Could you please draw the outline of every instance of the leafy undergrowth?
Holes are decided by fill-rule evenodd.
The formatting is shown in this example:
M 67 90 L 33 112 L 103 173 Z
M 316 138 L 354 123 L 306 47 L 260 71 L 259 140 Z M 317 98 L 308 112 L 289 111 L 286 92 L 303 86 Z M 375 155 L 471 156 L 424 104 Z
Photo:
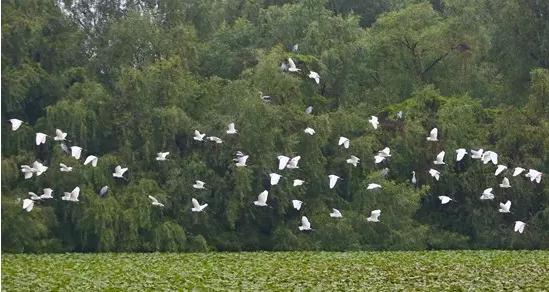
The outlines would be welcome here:
M 371 290 L 419 289 L 448 290 L 513 290 L 522 289 L 541 290 L 549 288 L 549 251 L 432 251 L 428 252 L 288 252 L 161 254 L 157 253 L 143 254 L 55 254 L 40 255 L 20 254 L 3 254 L 2 259 L 2 291 L 32 291 L 55 290 L 70 291 L 93 290 L 183 290 L 194 288 L 201 290 L 293 290 L 311 289 L 316 290 L 348 290 L 352 289 Z

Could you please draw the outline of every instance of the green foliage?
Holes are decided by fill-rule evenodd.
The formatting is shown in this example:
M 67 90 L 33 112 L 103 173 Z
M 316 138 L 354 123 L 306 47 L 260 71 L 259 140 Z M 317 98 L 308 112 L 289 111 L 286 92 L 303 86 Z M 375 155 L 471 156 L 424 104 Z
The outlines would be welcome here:
M 42 290 L 120 290 L 236 290 L 240 291 L 333 290 L 351 291 L 364 289 L 366 284 L 371 290 L 404 290 L 408 291 L 425 290 L 443 291 L 450 290 L 502 290 L 509 289 L 541 291 L 549 285 L 547 271 L 548 251 L 469 251 L 387 252 L 275 252 L 221 253 L 152 253 L 46 254 L 42 255 L 2 254 L 2 283 L 6 290 L 32 290 L 38 287 Z M 27 274 L 34 275 L 29 278 L 21 277 Z
M 127 1 L 5 1 L 2 6 L 2 196 L 2 250 L 12 252 L 103 251 L 148 251 L 361 250 L 404 250 L 482 248 L 549 248 L 548 206 L 549 136 L 548 6 L 544 1 L 495 1 L 337 0 L 279 1 L 242 0 L 210 1 Z M 537 169 L 545 174 L 540 185 L 507 173 L 512 189 L 497 188 L 502 178 L 493 176 L 494 168 L 469 159 L 456 163 L 454 150 L 458 148 L 494 150 L 499 154 L 501 164 Z M 65 154 L 51 136 L 45 145 L 34 145 L 36 131 L 52 135 L 58 127 L 69 134 L 67 144 L 84 147 L 84 157 L 91 154 L 100 157 L 96 169 Z M 277 171 L 277 155 L 302 156 L 298 169 L 281 171 L 281 184 L 270 187 L 267 174 Z M 21 200 L 48 187 L 54 188 L 54 200 L 38 201 L 30 214 L 21 209 Z M 18 169 L 37 160 L 50 167 L 45 174 L 25 181 Z M 446 157 L 439 183 L 428 175 L 435 155 L 445 149 Z M 194 129 L 224 139 L 222 144 L 192 140 Z M 81 188 L 80 202 L 74 203 L 60 200 L 61 195 L 77 186 Z M 269 189 L 269 208 L 255 208 L 252 203 L 262 190 Z M 237 150 L 250 155 L 247 168 L 236 168 L 232 160 Z M 385 147 L 391 147 L 392 157 L 376 165 L 372 156 Z M 295 73 L 283 72 L 280 65 L 291 57 L 302 71 Z M 126 180 L 115 180 L 111 174 L 117 164 L 129 168 Z M 297 229 L 302 215 L 309 217 L 314 231 L 306 234 Z M 209 204 L 205 212 L 191 213 L 191 197 Z M 512 214 L 498 214 L 496 202 L 513 201 Z M 495 188 L 496 201 L 478 201 L 483 189 Z M 515 219 L 528 222 L 523 235 L 511 232 Z M 428 143 L 425 138 L 432 127 L 439 128 L 439 143 Z M 381 223 L 369 223 L 366 219 L 374 209 L 382 209 Z M 329 173 L 343 178 L 333 190 L 326 187 Z M 14 133 L 7 121 L 15 117 L 26 122 Z M 438 195 L 451 195 L 457 201 L 441 207 Z M 345 149 L 336 144 L 340 135 L 350 138 L 351 148 Z M 374 130 L 367 120 L 373 115 L 380 117 L 380 129 Z M 236 123 L 238 135 L 224 135 L 229 122 Z M 197 178 L 206 182 L 206 190 L 195 190 L 191 186 Z M 345 162 L 352 154 L 362 159 L 356 168 Z M 73 173 L 59 173 L 59 162 L 74 167 Z M 167 162 L 154 160 L 159 151 L 170 151 Z M 310 70 L 320 73 L 320 86 L 307 76 Z M 292 198 L 305 202 L 300 212 L 291 207 Z M 333 207 L 344 213 L 340 220 L 328 217 Z M 148 194 L 158 198 L 165 208 L 151 206 Z M 365 190 L 369 182 L 382 184 L 380 191 Z M 96 195 L 104 184 L 111 190 L 104 198 Z M 415 170 L 419 183 L 416 188 L 410 184 L 411 172 Z M 295 178 L 307 181 L 302 187 L 292 187 Z M 307 126 L 316 129 L 313 137 L 302 132 Z M 273 97 L 271 102 L 260 101 L 263 94 Z M 312 115 L 304 113 L 306 106 L 314 106 Z

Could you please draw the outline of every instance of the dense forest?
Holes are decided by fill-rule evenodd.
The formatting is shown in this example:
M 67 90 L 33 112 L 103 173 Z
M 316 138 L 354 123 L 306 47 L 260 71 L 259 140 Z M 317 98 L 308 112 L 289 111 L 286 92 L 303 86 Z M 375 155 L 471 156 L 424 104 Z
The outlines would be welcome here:
M 2 160 L 1 171 L 2 252 L 328 250 L 521 249 L 549 249 L 549 184 L 545 175 L 539 184 L 521 175 L 511 176 L 515 166 L 549 173 L 549 1 L 531 0 L 302 0 L 211 0 L 90 0 L 30 1 L 2 0 Z M 495 165 L 466 157 L 456 163 L 457 148 L 490 150 L 500 154 L 498 163 L 509 168 L 495 177 Z M 67 132 L 66 146 L 78 145 L 84 149 L 80 161 L 68 155 L 53 138 L 57 128 Z M 21 208 L 30 191 L 40 194 L 44 188 L 53 188 L 53 199 L 36 201 L 31 213 Z M 41 175 L 26 179 L 19 168 L 36 160 L 50 168 Z M 301 156 L 299 168 L 278 170 L 278 155 Z M 195 130 L 221 138 L 223 143 L 193 140 Z M 257 207 L 252 203 L 263 190 L 269 190 L 269 207 Z M 80 186 L 79 202 L 62 201 L 60 196 Z M 246 167 L 236 167 L 233 159 L 237 150 L 249 155 Z M 209 204 L 203 212 L 191 212 L 191 197 Z M 391 156 L 376 165 L 373 155 L 390 146 Z M 303 215 L 307 215 L 314 231 L 302 232 L 297 229 Z M 129 169 L 122 180 L 111 176 L 117 164 Z M 512 201 L 511 213 L 498 213 L 499 202 Z M 484 189 L 493 187 L 495 200 L 479 200 Z M 87 155 L 99 156 L 97 167 L 82 164 Z M 446 151 L 445 165 L 432 165 L 437 153 Z M 35 145 L 36 132 L 50 134 L 45 144 Z M 433 127 L 438 128 L 438 143 L 425 141 Z M 367 222 L 373 209 L 381 209 L 380 222 Z M 327 186 L 330 173 L 342 178 L 332 190 Z M 269 172 L 283 175 L 278 185 L 270 186 Z M 513 231 L 517 219 L 527 223 L 523 234 Z M 350 148 L 338 146 L 339 136 L 350 138 Z M 16 132 L 11 130 L 12 117 L 24 122 Z M 238 134 L 226 135 L 227 125 L 234 121 Z M 300 72 L 284 70 L 290 57 Z M 345 162 L 352 154 L 361 159 L 356 167 Z M 170 152 L 167 161 L 156 161 L 157 152 Z M 440 170 L 440 181 L 428 175 L 431 167 Z M 206 189 L 193 189 L 194 180 L 206 181 Z M 311 70 L 320 73 L 319 84 L 307 76 Z M 72 172 L 59 172 L 60 162 L 73 167 Z M 332 207 L 341 211 L 343 218 L 330 218 Z M 380 118 L 377 130 L 368 121 L 372 115 Z M 442 206 L 439 195 L 451 196 L 454 200 Z M 503 176 L 509 179 L 511 188 L 499 188 Z M 304 202 L 300 211 L 292 207 L 293 198 Z M 153 195 L 165 207 L 153 206 L 148 196 Z M 380 183 L 381 189 L 367 190 L 368 183 Z M 98 191 L 107 184 L 110 192 L 100 197 Z M 294 178 L 306 181 L 302 186 L 292 186 Z M 411 184 L 412 170 L 417 174 L 417 185 Z M 315 130 L 314 136 L 303 132 L 308 126 Z

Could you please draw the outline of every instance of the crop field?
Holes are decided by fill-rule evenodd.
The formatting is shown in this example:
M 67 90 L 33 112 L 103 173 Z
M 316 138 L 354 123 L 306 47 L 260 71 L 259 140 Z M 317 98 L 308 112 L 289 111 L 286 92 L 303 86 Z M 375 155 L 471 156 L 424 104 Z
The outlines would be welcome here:
M 54 290 L 58 291 L 107 290 L 186 290 L 194 288 L 201 290 L 346 290 L 354 289 L 365 290 L 425 289 L 440 290 L 540 290 L 549 289 L 549 251 L 432 251 L 427 252 L 296 252 L 212 253 L 177 254 L 163 253 L 135 254 L 112 253 L 98 254 L 51 254 L 41 255 L 19 254 L 3 254 L 2 259 L 2 291 L 37 291 Z

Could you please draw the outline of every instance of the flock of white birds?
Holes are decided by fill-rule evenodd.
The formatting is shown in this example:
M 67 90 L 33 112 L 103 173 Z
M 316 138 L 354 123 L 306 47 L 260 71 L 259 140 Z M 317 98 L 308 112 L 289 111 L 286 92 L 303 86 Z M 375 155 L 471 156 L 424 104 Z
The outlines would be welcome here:
M 467 151 L 464 147 L 456 150 L 456 162 L 461 161 L 468 153 L 471 159 L 481 160 L 485 164 L 491 163 L 497 166 L 494 175 L 498 176 L 505 172 L 510 171 L 506 165 L 498 164 L 498 154 L 492 151 L 485 151 L 481 149 Z M 67 147 L 64 141 L 68 141 L 66 133 L 57 128 L 53 140 L 59 142 L 63 150 L 77 160 L 81 157 L 83 148 L 78 146 Z M 22 208 L 28 212 L 33 209 L 35 202 L 53 198 L 53 188 L 44 188 L 41 196 L 29 191 L 29 198 L 23 200 Z M 38 161 L 34 161 L 31 165 L 21 165 L 21 171 L 26 179 L 39 176 L 49 168 Z M 299 168 L 300 156 L 291 157 L 280 155 L 277 157 L 279 170 Z M 207 135 L 195 129 L 193 139 L 198 142 L 211 141 L 219 144 L 223 143 L 221 138 Z M 77 202 L 80 194 L 80 189 L 77 185 L 71 192 L 65 192 L 61 199 L 70 202 Z M 267 204 L 269 191 L 264 189 L 253 203 L 257 207 L 271 207 Z M 379 164 L 392 155 L 389 147 L 385 147 L 374 156 L 374 163 Z M 249 156 L 238 150 L 234 159 L 235 167 L 246 167 Z M 541 183 L 542 173 L 534 169 L 529 169 L 524 176 L 533 182 Z M 282 64 L 281 69 L 288 72 L 297 72 L 301 71 L 292 59 L 288 57 L 288 62 Z M 192 212 L 202 212 L 208 207 L 208 203 L 201 204 L 197 199 L 191 198 Z M 306 216 L 301 216 L 301 225 L 297 226 L 300 231 L 306 231 L 313 230 L 310 221 Z M 125 179 L 124 175 L 128 168 L 117 165 L 112 174 L 113 178 Z M 484 189 L 479 200 L 494 200 L 495 196 L 492 187 Z M 507 200 L 505 203 L 499 202 L 499 213 L 511 213 L 511 201 Z M 35 145 L 45 144 L 50 136 L 44 133 L 36 133 Z M 376 209 L 371 211 L 368 222 L 380 222 L 381 209 Z M 430 142 L 438 143 L 438 128 L 433 128 L 425 139 Z M 90 154 L 84 161 L 83 165 L 90 165 L 96 168 L 99 157 Z M 445 151 L 441 151 L 435 158 L 433 162 L 434 166 L 444 165 Z M 332 190 L 341 178 L 334 174 L 330 174 L 327 183 Z M 269 173 L 271 186 L 278 184 L 283 175 L 276 173 Z M 339 137 L 338 145 L 346 149 L 350 148 L 350 139 L 345 137 Z M 524 221 L 515 221 L 514 231 L 522 233 L 526 225 Z M 437 182 L 440 178 L 442 172 L 432 167 L 428 172 Z M 13 132 L 17 130 L 24 122 L 14 118 L 10 120 Z M 345 161 L 355 167 L 360 163 L 361 159 L 353 155 Z M 437 197 L 443 205 L 456 201 L 448 196 L 441 195 Z M 234 135 L 238 133 L 234 123 L 230 123 L 226 131 L 226 135 Z M 159 162 L 168 160 L 169 152 L 158 152 L 156 158 Z M 376 116 L 372 116 L 368 121 L 374 129 L 378 129 L 380 123 Z M 197 190 L 205 189 L 206 183 L 200 180 L 196 180 L 192 187 Z M 339 209 L 333 208 L 329 216 L 333 218 L 342 218 L 343 214 Z M 320 74 L 311 70 L 308 76 L 318 84 L 320 83 Z M 526 168 L 515 167 L 512 173 L 513 178 L 526 171 Z M 304 201 L 293 199 L 292 207 L 299 211 Z M 507 177 L 503 177 L 500 188 L 511 188 L 510 182 Z M 60 162 L 60 172 L 71 172 L 73 168 Z M 369 183 L 366 190 L 382 189 L 382 185 L 375 183 Z M 164 207 L 155 197 L 148 195 L 153 206 Z M 293 187 L 300 187 L 306 182 L 300 179 L 293 179 Z M 412 171 L 411 183 L 415 186 L 418 182 L 415 171 Z M 108 186 L 104 186 L 99 190 L 99 195 L 104 196 L 109 190 Z M 303 132 L 309 135 L 314 135 L 316 131 L 308 126 Z M 269 102 L 271 98 L 260 93 L 260 97 L 264 102 Z M 308 114 L 312 113 L 312 106 L 305 109 Z M 402 112 L 398 112 L 397 116 L 402 119 Z M 298 50 L 296 45 L 292 50 Z

